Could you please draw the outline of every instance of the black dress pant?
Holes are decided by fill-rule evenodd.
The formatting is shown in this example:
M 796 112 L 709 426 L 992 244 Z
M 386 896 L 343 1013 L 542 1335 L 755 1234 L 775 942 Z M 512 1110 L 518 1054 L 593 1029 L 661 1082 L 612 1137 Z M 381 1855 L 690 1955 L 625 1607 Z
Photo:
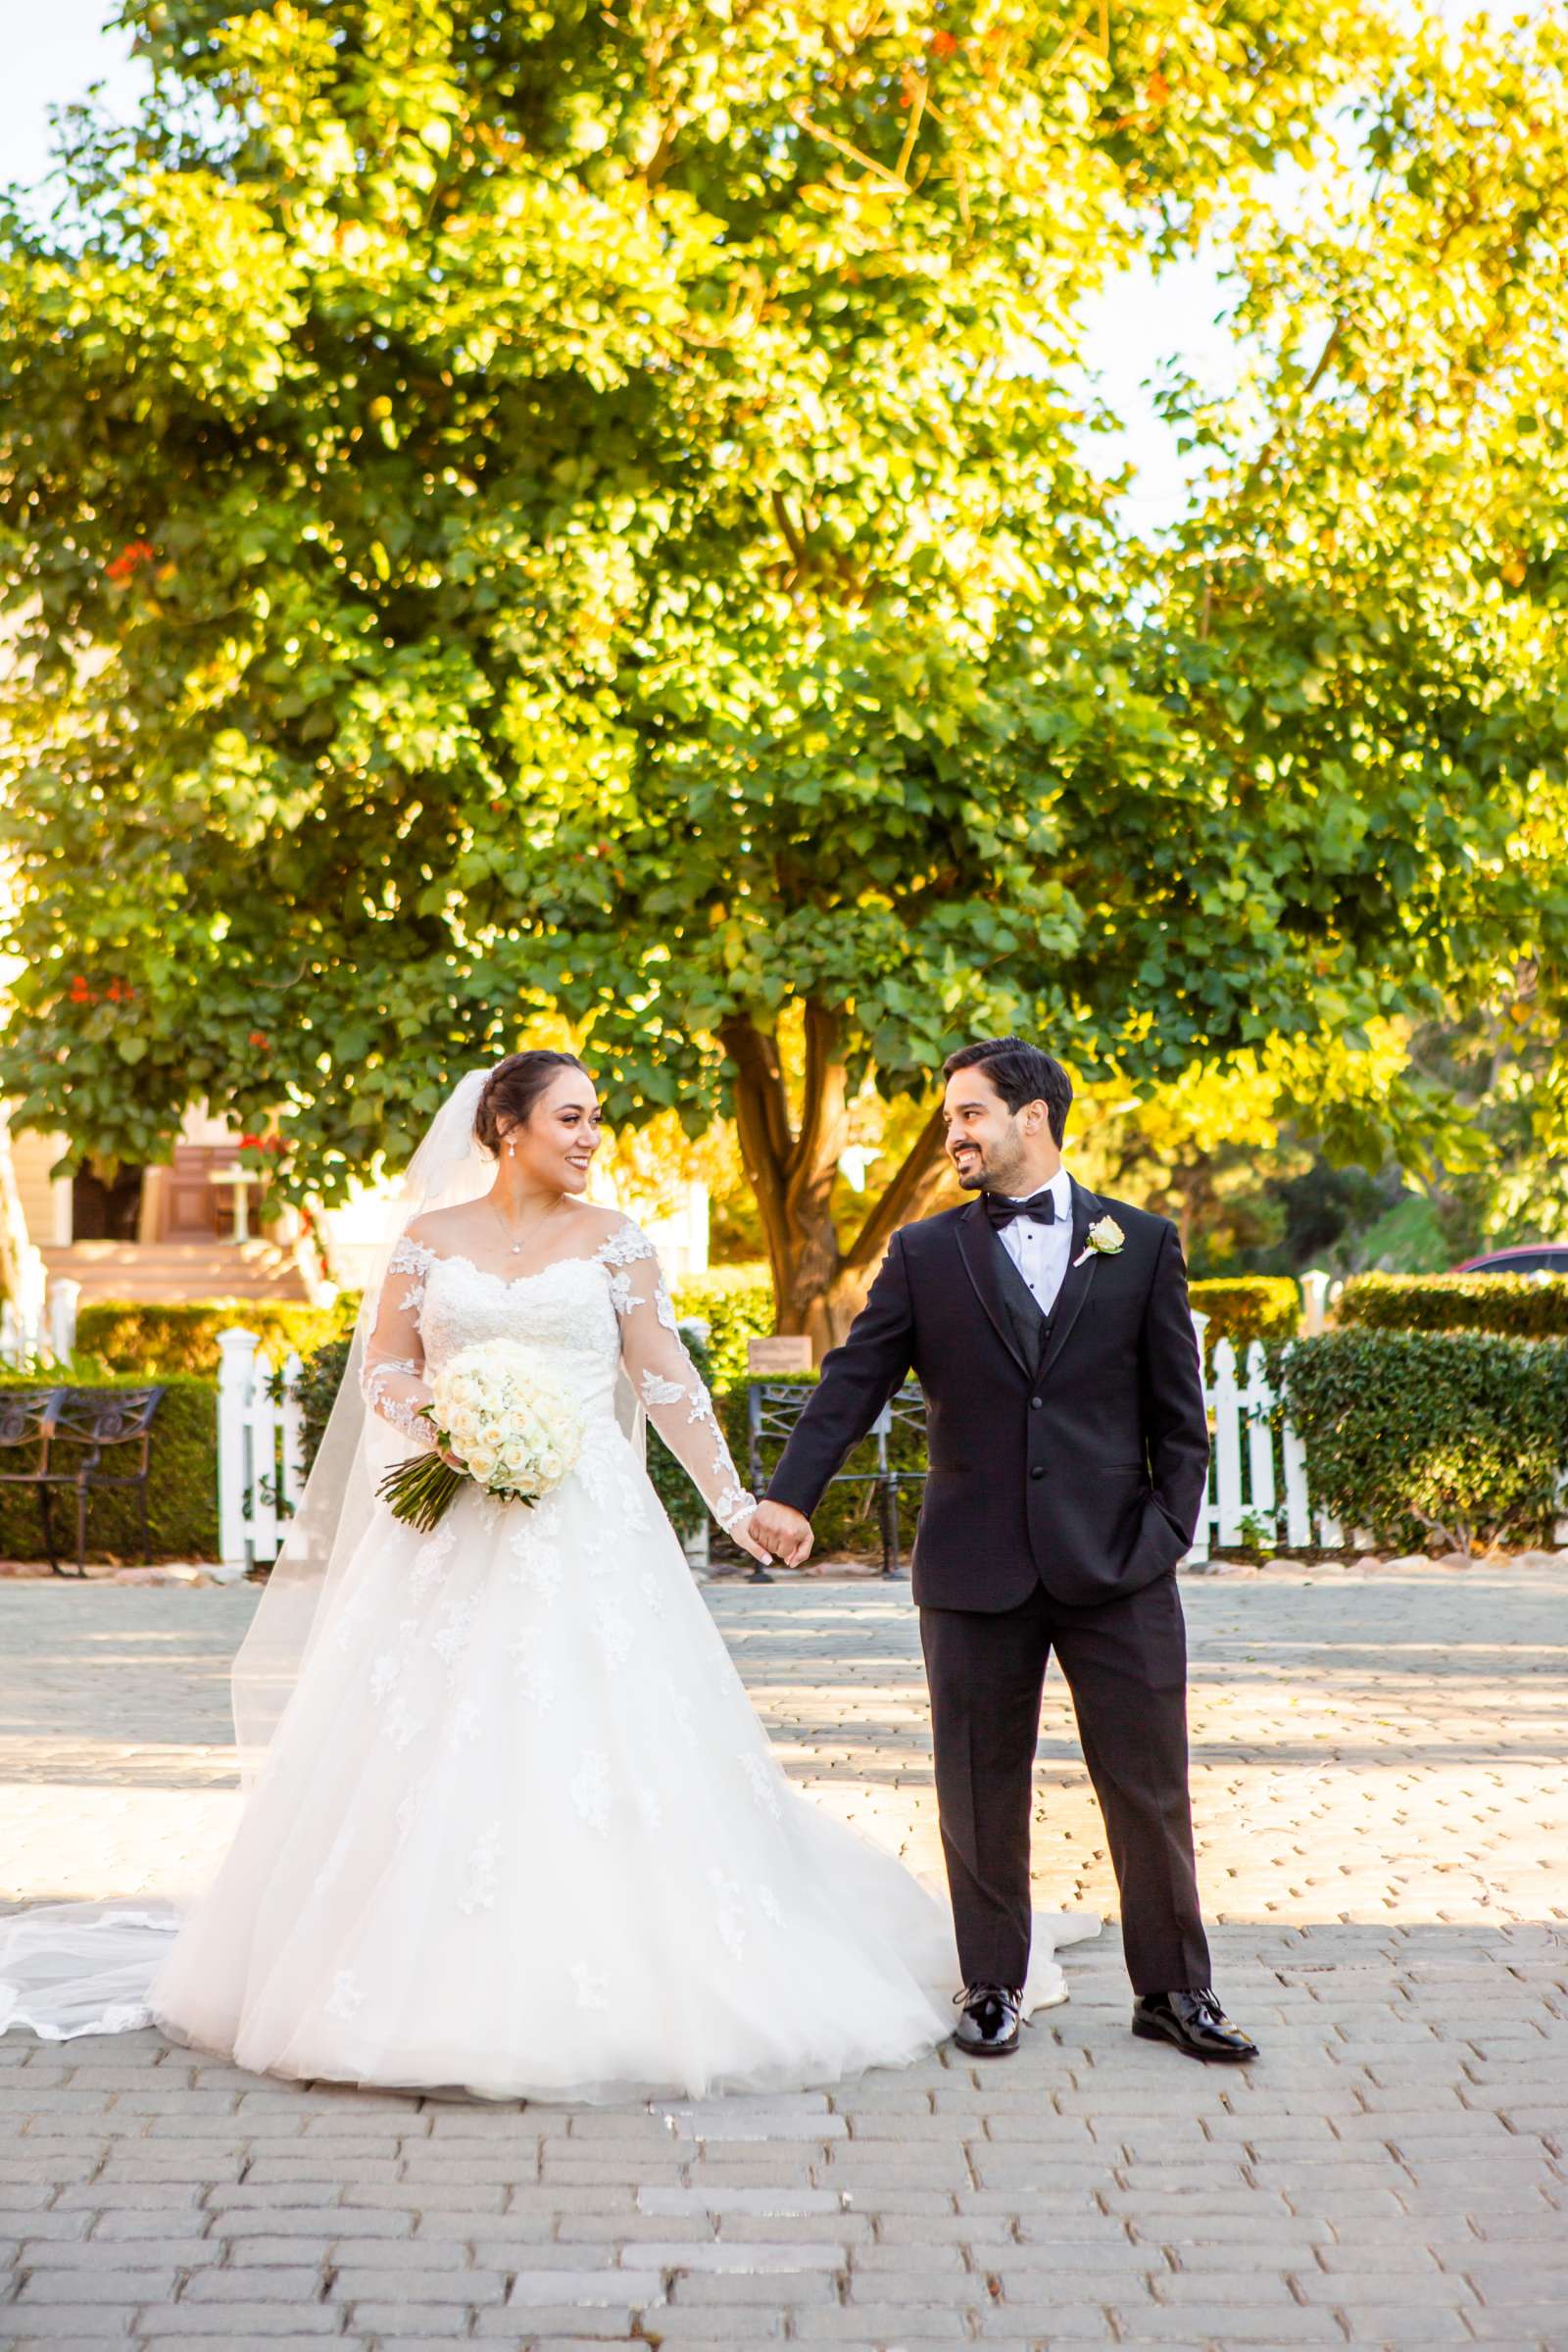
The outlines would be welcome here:
M 1087 1609 L 1055 1602 L 1043 1586 L 1021 1606 L 1000 1613 L 921 1608 L 921 1635 L 930 1690 L 939 1812 L 963 1980 L 1017 1987 L 1025 1983 L 1030 1941 L 1030 1831 L 1034 1765 L 1045 1673 L 1053 1645 L 1069 1688 L 1086 1761 L 1104 1821 L 1120 1897 L 1125 1961 L 1135 1993 L 1208 1985 L 1211 1971 L 1197 1888 L 1188 1782 L 1185 1628 L 1175 1576 L 1170 1574 L 1129 1594 Z

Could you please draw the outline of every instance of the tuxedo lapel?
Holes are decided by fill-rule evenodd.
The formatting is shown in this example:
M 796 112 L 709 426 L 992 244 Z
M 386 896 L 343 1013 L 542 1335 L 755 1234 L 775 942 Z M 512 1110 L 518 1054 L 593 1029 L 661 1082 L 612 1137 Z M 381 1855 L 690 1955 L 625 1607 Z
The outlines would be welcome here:
M 986 1214 L 983 1198 L 978 1195 L 956 1218 L 955 1230 L 963 1263 L 980 1302 L 998 1336 L 1027 1377 L 1034 1371 L 1034 1348 L 1025 1353 L 1003 1289 L 1002 1250 Z
M 1099 1199 L 1070 1178 L 1072 1199 L 1072 1238 L 1068 1269 L 1056 1298 L 1053 1315 L 1051 1338 L 1035 1373 L 1040 1381 L 1049 1374 L 1067 1340 L 1086 1299 L 1100 1255 L 1091 1250 L 1086 1253 L 1088 1229 L 1102 1211 Z

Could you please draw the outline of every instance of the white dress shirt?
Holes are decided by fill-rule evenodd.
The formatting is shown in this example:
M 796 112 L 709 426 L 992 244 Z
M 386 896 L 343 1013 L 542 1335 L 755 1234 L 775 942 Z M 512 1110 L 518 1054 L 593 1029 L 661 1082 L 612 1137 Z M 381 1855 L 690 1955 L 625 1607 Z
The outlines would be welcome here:
M 997 1236 L 1014 1262 L 1044 1313 L 1049 1317 L 1070 1263 L 1072 1237 L 1071 1183 L 1063 1166 L 1043 1190 L 1050 1192 L 1054 1207 L 1054 1221 L 1048 1225 L 1017 1216 L 999 1229 Z

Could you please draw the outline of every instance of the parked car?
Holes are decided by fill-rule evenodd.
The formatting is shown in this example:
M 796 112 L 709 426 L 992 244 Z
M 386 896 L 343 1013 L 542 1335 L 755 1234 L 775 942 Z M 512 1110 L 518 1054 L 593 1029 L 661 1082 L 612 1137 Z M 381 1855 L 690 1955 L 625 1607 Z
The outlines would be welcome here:
M 1568 1275 L 1568 1243 L 1520 1246 L 1487 1252 L 1472 1258 L 1453 1270 L 1459 1272 L 1513 1274 L 1550 1273 Z

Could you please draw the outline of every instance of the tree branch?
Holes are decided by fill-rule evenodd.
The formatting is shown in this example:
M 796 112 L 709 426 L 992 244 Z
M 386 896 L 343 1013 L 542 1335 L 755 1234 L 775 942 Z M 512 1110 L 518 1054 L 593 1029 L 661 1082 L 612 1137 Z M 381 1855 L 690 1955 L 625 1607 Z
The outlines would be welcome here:
M 788 504 L 781 492 L 775 489 L 769 496 L 772 510 L 798 574 L 804 574 L 808 564 L 806 547 L 799 528 L 791 515 Z
M 754 1077 L 743 1076 L 737 1069 L 733 1085 L 736 1125 L 742 1160 L 757 1202 L 768 1262 L 777 1314 L 782 1318 L 792 1294 L 793 1261 L 782 1182 L 767 1144 L 764 1093 Z
M 846 1120 L 845 1072 L 840 1051 L 841 1022 L 839 1016 L 809 998 L 805 1003 L 805 1051 L 804 1095 L 800 1129 L 790 1157 L 787 1186 L 787 1204 L 792 1217 L 800 1220 L 802 1210 L 809 1206 L 824 1209 L 844 1139 Z
M 918 1213 L 944 1171 L 943 1148 L 946 1131 L 945 1108 L 936 1104 L 906 1157 L 871 1210 L 841 1261 L 846 1271 L 860 1272 L 878 1260 L 894 1231 Z
M 1280 420 L 1272 434 L 1250 463 L 1241 484 L 1235 503 L 1238 509 L 1245 507 L 1297 418 Z M 1341 343 L 1344 325 L 1343 318 L 1338 316 L 1333 320 L 1321 352 L 1296 398 L 1298 408 L 1309 398 L 1318 386 Z M 1205 587 L 1205 605 L 1201 634 L 1206 635 L 1208 615 Z
M 896 176 L 905 186 L 908 186 L 907 172 L 919 132 L 927 102 L 928 84 L 924 74 L 910 74 L 906 94 L 910 96 L 909 117 L 896 169 Z
M 816 122 L 803 101 L 793 101 L 786 110 L 797 126 L 861 167 L 868 177 L 891 193 L 903 196 L 913 192 L 906 179 L 893 172 L 848 140 L 842 138 Z
M 787 1099 L 775 1042 L 759 1030 L 749 1016 L 741 1012 L 720 1023 L 718 1034 L 734 1067 L 734 1090 L 737 1126 L 743 1158 L 757 1194 L 772 1250 L 775 1237 L 782 1238 L 787 1212 L 786 1176 L 791 1148 Z

